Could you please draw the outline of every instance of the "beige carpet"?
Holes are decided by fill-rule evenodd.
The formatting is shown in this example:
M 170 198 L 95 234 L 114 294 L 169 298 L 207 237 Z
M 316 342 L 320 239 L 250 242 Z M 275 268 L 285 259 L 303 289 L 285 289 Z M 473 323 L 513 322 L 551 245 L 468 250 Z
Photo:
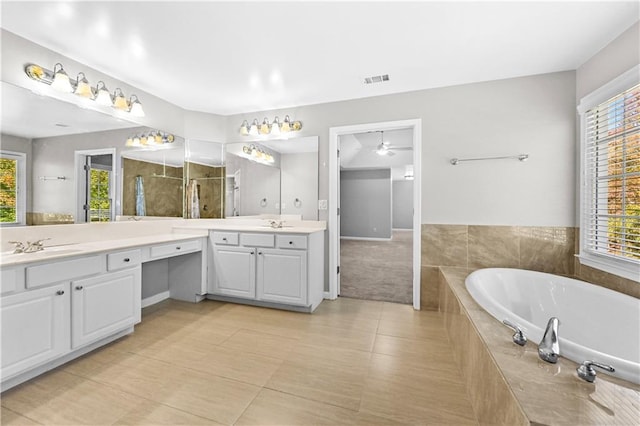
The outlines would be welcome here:
M 371 241 L 340 239 L 340 277 L 341 289 L 340 296 L 360 299 L 384 301 L 407 304 L 412 304 L 412 231 L 394 231 L 392 241 Z

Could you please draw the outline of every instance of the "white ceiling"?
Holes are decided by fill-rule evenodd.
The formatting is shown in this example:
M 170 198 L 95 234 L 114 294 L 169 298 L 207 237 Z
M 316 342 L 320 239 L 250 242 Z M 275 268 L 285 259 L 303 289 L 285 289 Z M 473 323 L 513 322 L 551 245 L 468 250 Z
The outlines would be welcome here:
M 340 147 L 340 163 L 341 169 L 361 169 L 390 168 L 392 171 L 392 180 L 399 180 L 404 179 L 407 166 L 412 166 L 413 162 L 413 150 L 391 150 L 395 155 L 380 156 L 376 152 L 377 147 L 383 140 L 387 142 L 393 147 L 412 147 L 413 143 L 413 129 L 399 129 L 401 130 L 385 131 L 383 135 L 379 132 L 373 132 L 361 133 L 350 135 L 343 135 L 339 137 Z
M 639 19 L 639 1 L 459 2 L 228 2 L 16 2 L 2 1 L 1 24 L 3 28 L 101 71 L 186 109 L 221 114 L 230 114 L 327 102 L 481 81 L 575 69 Z M 390 82 L 364 86 L 363 77 L 389 73 Z

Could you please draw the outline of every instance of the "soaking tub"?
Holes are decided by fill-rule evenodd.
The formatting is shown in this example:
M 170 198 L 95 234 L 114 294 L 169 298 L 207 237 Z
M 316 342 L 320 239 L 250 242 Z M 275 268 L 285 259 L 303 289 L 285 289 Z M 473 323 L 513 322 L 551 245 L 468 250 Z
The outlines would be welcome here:
M 537 344 L 542 339 L 545 328 L 550 317 L 558 317 L 560 321 L 559 334 L 560 355 L 579 364 L 587 359 L 611 365 L 617 370 L 613 373 L 607 373 L 640 385 L 640 300 L 617 292 L 582 281 L 540 272 L 512 269 L 490 268 L 475 271 L 466 278 L 465 285 L 474 300 L 499 321 L 506 319 L 518 325 L 532 343 Z

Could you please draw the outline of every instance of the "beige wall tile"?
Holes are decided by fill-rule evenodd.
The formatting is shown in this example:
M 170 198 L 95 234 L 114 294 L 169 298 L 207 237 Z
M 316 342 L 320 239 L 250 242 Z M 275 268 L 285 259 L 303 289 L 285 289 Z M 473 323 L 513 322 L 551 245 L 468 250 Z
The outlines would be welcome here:
M 467 225 L 444 225 L 422 224 L 422 265 L 427 266 L 466 266 L 467 262 Z
M 426 310 L 438 310 L 439 290 L 438 282 L 439 278 L 439 268 L 436 266 L 421 266 L 421 296 L 420 301 L 421 309 Z
M 520 250 L 520 267 L 524 269 L 551 273 L 568 276 L 573 275 L 574 269 L 575 228 L 569 227 L 518 227 L 517 231 L 519 236 Z
M 468 264 L 469 268 L 478 268 L 499 267 L 518 268 L 520 264 L 520 254 L 518 228 L 510 226 L 474 226 L 469 226 L 469 235 Z

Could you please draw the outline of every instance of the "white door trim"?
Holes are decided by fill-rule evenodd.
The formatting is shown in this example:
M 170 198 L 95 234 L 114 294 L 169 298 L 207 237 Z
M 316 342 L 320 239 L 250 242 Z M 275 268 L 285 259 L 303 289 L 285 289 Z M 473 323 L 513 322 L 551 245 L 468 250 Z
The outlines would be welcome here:
M 329 263 L 329 299 L 337 299 L 337 276 L 339 241 L 340 237 L 337 232 L 337 204 L 339 163 L 338 154 L 338 137 L 342 135 L 371 131 L 392 130 L 407 128 L 413 128 L 413 154 L 414 176 L 413 196 L 414 200 L 413 231 L 413 306 L 416 311 L 420 309 L 421 246 L 421 150 L 422 142 L 421 129 L 422 119 L 410 119 L 406 120 L 372 123 L 335 127 L 329 128 L 329 201 L 328 205 Z

